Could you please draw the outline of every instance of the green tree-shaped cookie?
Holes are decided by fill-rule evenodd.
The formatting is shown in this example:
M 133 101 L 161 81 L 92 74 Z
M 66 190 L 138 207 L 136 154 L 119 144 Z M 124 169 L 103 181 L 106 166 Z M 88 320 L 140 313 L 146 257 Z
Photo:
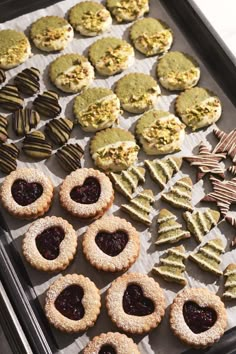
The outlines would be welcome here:
M 224 283 L 225 289 L 225 290 L 222 297 L 228 300 L 235 300 L 236 298 L 236 263 L 232 263 L 228 265 L 224 271 L 224 275 L 226 278 L 225 285 Z
M 180 179 L 172 186 L 168 192 L 162 194 L 162 196 L 161 196 L 163 200 L 169 203 L 173 206 L 177 208 L 182 208 L 186 210 L 192 211 L 193 210 L 191 202 L 192 192 L 192 182 L 190 178 L 189 177 L 185 177 Z

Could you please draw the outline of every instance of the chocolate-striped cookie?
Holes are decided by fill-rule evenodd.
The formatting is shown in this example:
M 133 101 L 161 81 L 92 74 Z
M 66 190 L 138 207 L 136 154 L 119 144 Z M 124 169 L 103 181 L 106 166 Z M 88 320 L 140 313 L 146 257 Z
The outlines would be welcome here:
M 12 126 L 14 131 L 17 136 L 23 136 L 29 133 L 31 129 L 36 127 L 38 124 L 40 120 L 40 115 L 34 110 L 28 108 L 24 108 L 17 111 L 13 113 L 12 118 Z
M 51 90 L 47 91 L 44 91 L 43 94 L 39 94 L 36 98 L 33 103 L 35 110 L 44 116 L 49 118 L 53 118 L 59 115 L 61 111 L 61 108 L 58 101 L 59 97 L 57 93 Z
M 6 75 L 4 70 L 0 69 L 0 84 L 4 83 L 6 79 Z
M 6 141 L 8 137 L 7 129 L 8 125 L 8 121 L 6 117 L 0 115 L 0 142 L 6 142 Z
M 51 145 L 47 142 L 44 134 L 40 131 L 34 131 L 34 132 L 27 134 L 24 140 L 23 141 L 23 145 L 22 149 L 26 155 L 38 160 L 47 158 L 51 155 L 52 151 L 52 149 Z
M 23 108 L 23 104 L 24 100 L 20 97 L 17 87 L 13 85 L 5 85 L 0 91 L 0 107 L 8 111 L 13 112 L 19 109 Z
M 57 118 L 59 119 L 54 119 L 47 123 L 45 127 L 45 132 L 50 139 L 56 144 L 61 145 L 65 144 L 69 139 L 73 128 L 73 123 L 70 119 L 64 118 Z
M 57 151 L 55 155 L 56 156 L 59 163 L 65 171 L 71 172 L 77 170 L 75 169 L 81 168 L 81 159 L 84 154 L 84 151 L 82 147 L 78 144 L 67 144 Z
M 14 83 L 17 87 L 20 92 L 27 95 L 31 96 L 38 92 L 40 88 L 39 77 L 40 72 L 37 68 L 33 67 L 29 68 L 25 68 L 22 72 L 18 73 L 14 79 Z
M 5 173 L 8 174 L 16 169 L 17 165 L 17 163 L 16 161 L 19 155 L 19 150 L 15 144 L 11 143 L 9 144 L 4 144 L 0 145 L 0 170 Z

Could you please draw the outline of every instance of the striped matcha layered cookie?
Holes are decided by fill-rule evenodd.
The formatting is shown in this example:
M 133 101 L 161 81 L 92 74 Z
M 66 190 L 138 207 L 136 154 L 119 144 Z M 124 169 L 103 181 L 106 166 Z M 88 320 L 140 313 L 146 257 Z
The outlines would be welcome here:
M 231 263 L 231 264 L 228 265 L 224 271 L 225 281 L 224 287 L 223 298 L 227 300 L 235 300 L 236 298 L 236 264 Z
M 103 170 L 116 172 L 124 170 L 133 165 L 136 160 L 138 155 L 139 147 L 136 143 L 134 136 L 128 131 L 120 128 L 109 128 L 96 133 L 94 137 L 91 139 L 90 146 L 90 153 L 94 162 L 97 167 Z
M 16 170 L 17 164 L 17 159 L 19 155 L 20 151 L 16 145 L 12 143 L 9 144 L 5 143 L 0 145 L 0 170 L 5 173 L 8 174 L 13 171 Z
M 73 123 L 70 119 L 64 118 L 59 118 L 57 119 L 53 119 L 48 122 L 45 127 L 45 132 L 48 137 L 56 144 L 58 145 L 62 145 L 66 143 L 69 139 L 73 128 Z
M 44 91 L 43 93 L 38 95 L 33 102 L 33 105 L 36 111 L 42 115 L 48 118 L 54 118 L 59 115 L 61 111 L 61 107 L 58 101 L 59 97 L 59 96 L 55 91 L 49 90 L 48 91 Z
M 147 56 L 160 55 L 166 53 L 170 48 L 173 42 L 173 33 L 169 26 L 162 21 L 154 18 L 145 18 L 137 21 L 133 24 L 130 30 L 130 37 L 136 49 Z
M 221 116 L 222 112 L 222 106 L 220 101 L 218 97 L 214 93 L 207 89 L 199 87 L 195 87 L 185 91 L 178 96 L 175 102 L 175 110 L 177 115 L 181 118 L 184 123 L 194 131 L 201 128 L 208 126 L 218 121 Z
M 121 207 L 122 210 L 130 215 L 131 218 L 140 222 L 146 225 L 150 226 L 151 224 L 150 214 L 151 210 L 151 204 L 154 202 L 153 193 L 151 190 L 143 190 L 142 192 L 137 194 L 138 195 L 131 199 L 129 204 L 122 204 Z
M 93 132 L 101 130 L 107 128 L 111 127 L 114 123 L 118 123 L 118 119 L 120 112 L 120 102 L 117 96 L 113 92 L 112 90 L 105 88 L 89 88 L 83 91 L 80 95 L 75 98 L 73 108 L 75 119 L 75 123 L 79 123 L 81 127 L 84 131 Z
M 186 222 L 187 228 L 190 232 L 195 238 L 198 243 L 202 242 L 203 238 L 213 227 L 217 225 L 218 222 L 220 217 L 220 213 L 218 211 L 212 210 L 208 208 L 204 211 L 196 211 L 191 213 L 187 211 L 183 214 L 183 218 L 184 218 Z
M 24 140 L 23 139 L 23 144 L 22 149 L 25 154 L 30 157 L 37 160 L 45 159 L 51 156 L 52 150 L 52 146 L 47 142 L 44 134 L 40 131 L 34 131 L 31 133 L 27 134 Z
M 116 20 L 118 22 L 126 22 L 133 21 L 141 17 L 146 13 L 149 11 L 149 0 L 107 0 L 106 3 L 107 8 L 109 9 Z
M 1 115 L 0 116 L 0 142 L 2 143 L 6 142 L 8 138 L 8 134 L 7 130 L 8 126 L 8 119 L 5 117 Z
M 175 51 L 171 51 L 163 56 L 158 62 L 157 67 L 157 75 L 162 86 L 167 89 L 172 91 L 177 90 L 183 90 L 194 87 L 198 82 L 200 78 L 200 70 L 199 65 L 194 58 L 187 54 L 181 52 Z
M 9 84 L 5 86 L 0 90 L 0 107 L 8 111 L 13 112 L 19 109 L 22 109 L 23 107 L 24 101 L 20 96 L 17 87 L 13 85 L 9 85 Z
M 182 158 L 178 157 L 166 157 L 168 158 L 153 160 L 146 160 L 144 161 L 145 165 L 148 169 L 153 180 L 159 185 L 161 189 L 164 189 L 169 180 L 180 170 L 182 163 Z
M 55 155 L 56 156 L 59 163 L 65 171 L 70 172 L 77 170 L 75 169 L 81 168 L 81 159 L 84 155 L 84 151 L 82 147 L 78 144 L 67 144 L 57 151 Z
M 187 210 L 192 211 L 193 209 L 191 202 L 192 194 L 192 182 L 190 178 L 189 177 L 185 177 L 180 179 L 172 186 L 168 192 L 162 194 L 161 198 L 165 201 L 169 203 L 173 206 L 177 208 L 181 208 Z
M 125 171 L 122 171 L 120 174 L 111 172 L 110 174 L 110 178 L 112 181 L 115 188 L 122 194 L 129 199 L 131 199 L 133 194 L 140 183 L 144 183 L 145 181 L 145 169 L 141 167 L 137 166 L 132 166 Z
M 158 228 L 157 238 L 155 242 L 156 245 L 159 245 L 167 243 L 176 243 L 179 241 L 183 239 L 189 238 L 191 236 L 189 232 L 185 230 L 183 230 L 182 225 L 177 222 L 177 217 L 172 213 L 166 209 L 161 209 L 158 216 L 157 220 Z
M 136 126 L 136 134 L 146 154 L 151 155 L 159 155 L 171 153 L 175 152 L 180 150 L 185 137 L 185 125 L 176 117 L 172 114 L 168 112 L 156 110 L 152 110 L 147 112 L 142 116 L 138 119 Z
M 12 127 L 14 131 L 17 136 L 23 136 L 29 133 L 31 129 L 35 128 L 38 124 L 40 121 L 40 115 L 34 110 L 28 108 L 24 108 L 17 111 L 13 113 L 12 118 Z
M 184 262 L 187 258 L 184 246 L 182 244 L 181 246 L 175 247 L 168 249 L 166 253 L 165 251 L 164 257 L 160 259 L 160 264 L 152 268 L 152 272 L 159 275 L 164 279 L 169 282 L 174 282 L 182 285 L 186 285 L 187 281 L 184 275 L 185 270 L 185 266 Z
M 31 67 L 25 69 L 21 72 L 16 75 L 14 79 L 14 83 L 17 87 L 20 92 L 29 96 L 31 96 L 35 94 L 39 91 L 40 87 L 39 79 L 40 72 L 37 68 L 33 67 Z
M 207 242 L 201 247 L 200 247 L 196 253 L 192 253 L 189 255 L 189 259 L 196 263 L 200 268 L 204 270 L 212 273 L 219 276 L 223 274 L 219 267 L 221 262 L 221 256 L 224 252 L 224 247 L 221 239 L 220 238 L 216 238 Z

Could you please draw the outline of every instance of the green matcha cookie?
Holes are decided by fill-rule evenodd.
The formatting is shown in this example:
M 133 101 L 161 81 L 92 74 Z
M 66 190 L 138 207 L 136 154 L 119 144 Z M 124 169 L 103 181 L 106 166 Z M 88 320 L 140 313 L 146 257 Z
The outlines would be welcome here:
M 57 93 L 55 91 L 49 90 L 48 91 L 44 91 L 43 93 L 38 95 L 33 102 L 33 105 L 36 111 L 48 118 L 53 118 L 60 114 L 61 110 L 61 107 L 58 101 L 59 97 Z
M 24 101 L 20 96 L 18 90 L 16 86 L 7 84 L 6 86 L 2 87 L 2 89 L 0 91 L 0 107 L 8 111 L 13 112 L 24 107 L 23 106 Z
M 200 70 L 199 65 L 196 60 L 187 54 L 180 52 L 175 51 L 171 51 L 163 56 L 158 62 L 157 67 L 157 75 L 162 86 L 171 91 L 176 90 L 184 90 L 192 87 L 196 85 L 200 78 Z
M 93 1 L 84 1 L 77 4 L 69 10 L 69 23 L 73 26 L 74 30 L 80 33 L 85 36 L 95 36 L 99 34 L 103 33 L 108 30 L 112 23 L 112 19 L 110 14 L 108 10 L 101 4 Z
M 64 54 L 54 60 L 50 65 L 49 72 L 49 76 L 52 82 L 56 87 L 64 92 L 69 93 L 77 93 L 86 88 L 90 85 L 94 78 L 94 70 L 92 66 L 89 62 L 84 56 L 77 54 Z
M 170 48 L 173 42 L 173 34 L 171 29 L 163 21 L 152 18 L 145 18 L 137 21 L 133 24 L 130 30 L 130 37 L 136 49 L 147 56 L 160 55 L 166 53 Z
M 74 171 L 79 168 L 81 168 L 81 159 L 84 154 L 84 151 L 82 147 L 78 144 L 65 144 L 61 149 L 56 152 L 55 156 L 56 156 L 59 163 L 65 171 L 70 172 Z
M 43 51 L 49 52 L 54 51 L 59 51 L 64 49 L 70 41 L 72 41 L 74 34 L 73 29 L 69 23 L 63 18 L 56 16 L 46 16 L 40 18 L 32 24 L 30 31 L 30 36 L 33 42 L 36 47 Z
M 116 82 L 115 92 L 120 100 L 122 108 L 127 111 L 133 113 L 142 113 L 146 111 L 155 107 L 157 100 L 158 96 L 161 94 L 160 89 L 156 81 L 149 75 L 141 73 L 131 73 L 126 75 Z
M 148 169 L 153 180 L 157 183 L 158 183 L 162 190 L 163 189 L 164 189 L 167 183 L 174 175 L 176 173 L 180 170 L 182 163 L 182 158 L 176 157 L 167 157 L 167 158 L 155 160 L 151 161 L 152 160 L 146 160 L 144 161 L 145 165 Z
M 187 210 L 192 211 L 193 209 L 191 202 L 192 194 L 192 182 L 190 178 L 189 177 L 185 177 L 180 179 L 172 186 L 168 192 L 162 194 L 161 198 L 173 206 L 177 208 L 181 208 Z
M 224 277 L 226 278 L 224 286 L 225 287 L 223 295 L 222 295 L 224 299 L 229 300 L 235 300 L 236 298 L 236 264 L 234 263 L 232 263 L 228 265 L 224 271 Z
M 185 125 L 176 117 L 172 114 L 168 112 L 161 111 L 155 110 L 151 110 L 139 118 L 136 125 L 136 134 L 142 146 L 144 151 L 149 155 L 158 155 L 171 153 L 180 150 L 185 136 Z
M 216 238 L 207 242 L 201 247 L 200 247 L 196 253 L 192 253 L 189 255 L 189 259 L 196 263 L 200 268 L 204 270 L 212 273 L 219 276 L 223 274 L 219 267 L 219 266 L 221 262 L 221 256 L 224 252 L 224 247 L 222 242 L 220 238 Z
M 44 134 L 40 131 L 34 131 L 31 133 L 27 134 L 24 140 L 23 139 L 23 144 L 22 149 L 26 155 L 31 157 L 31 158 L 39 160 L 49 158 L 52 152 L 52 146 L 47 142 Z
M 34 110 L 28 108 L 24 108 L 17 111 L 13 113 L 12 118 L 12 127 L 14 131 L 17 136 L 23 136 L 29 133 L 31 129 L 35 128 L 38 124 L 40 121 L 40 115 Z
M 138 155 L 139 147 L 136 143 L 134 136 L 128 131 L 120 128 L 108 128 L 95 134 L 90 143 L 90 152 L 96 166 L 101 169 L 107 171 L 120 171 L 124 170 L 133 165 L 136 160 Z
M 123 204 L 121 205 L 121 209 L 125 212 L 129 214 L 131 218 L 149 226 L 151 225 L 150 215 L 149 215 L 151 211 L 151 204 L 154 202 L 153 193 L 151 190 L 143 190 L 142 192 L 137 194 L 137 196 L 132 199 L 131 200 L 129 204 Z
M 187 281 L 184 275 L 185 270 L 185 266 L 184 262 L 187 258 L 184 246 L 180 246 L 171 248 L 165 252 L 164 257 L 160 259 L 160 264 L 156 266 L 153 267 L 152 272 L 159 275 L 164 279 L 169 282 L 174 282 L 182 285 L 186 285 Z
M 14 79 L 14 83 L 17 87 L 20 92 L 27 95 L 31 96 L 35 94 L 39 91 L 40 87 L 39 78 L 40 72 L 37 68 L 31 67 L 32 68 L 27 68 L 22 71 L 23 72 L 18 73 Z
M 9 29 L 0 31 L 0 68 L 5 69 L 9 69 L 19 65 L 26 61 L 31 55 L 31 49 L 30 44 L 27 38 L 24 33 Z
M 98 40 L 90 46 L 89 51 L 89 56 L 90 60 L 98 72 L 99 73 L 106 76 L 113 75 L 117 73 L 121 72 L 131 66 L 134 62 L 134 51 L 131 45 L 125 41 L 118 38 L 112 37 L 106 37 Z
M 157 218 L 158 228 L 157 240 L 156 240 L 155 244 L 158 245 L 169 243 L 176 243 L 181 240 L 183 239 L 190 238 L 190 233 L 182 228 L 182 225 L 177 222 L 177 217 L 172 213 L 166 209 L 161 209 Z
M 19 155 L 19 151 L 20 152 L 18 148 L 15 144 L 11 143 L 9 144 L 5 143 L 0 145 L 0 170 L 5 173 L 8 174 L 16 169 L 17 165 L 17 161 L 16 161 Z
M 69 139 L 73 128 L 73 123 L 70 119 L 64 118 L 60 118 L 56 119 L 53 119 L 48 122 L 45 127 L 45 132 L 50 139 L 56 144 L 61 145 L 65 144 Z
M 175 110 L 177 115 L 182 119 L 184 123 L 188 126 L 194 131 L 201 128 L 205 127 L 214 123 L 220 118 L 222 112 L 222 108 L 221 103 L 218 97 L 212 92 L 207 89 L 199 87 L 195 87 L 187 90 L 179 95 L 176 100 L 175 105 Z
M 107 6 L 110 11 L 115 18 L 117 22 L 126 22 L 133 21 L 141 17 L 146 13 L 149 11 L 149 0 L 107 0 L 106 3 Z
M 113 124 L 118 122 L 118 118 L 120 113 L 120 102 L 117 96 L 113 92 L 112 90 L 105 88 L 90 88 L 83 91 L 81 95 L 77 96 L 75 99 L 73 108 L 75 117 L 75 123 L 79 123 L 84 131 L 93 132 L 101 130 L 112 126 Z
M 7 118 L 1 115 L 0 116 L 0 142 L 2 143 L 7 141 L 8 137 L 7 126 L 8 128 L 8 122 Z

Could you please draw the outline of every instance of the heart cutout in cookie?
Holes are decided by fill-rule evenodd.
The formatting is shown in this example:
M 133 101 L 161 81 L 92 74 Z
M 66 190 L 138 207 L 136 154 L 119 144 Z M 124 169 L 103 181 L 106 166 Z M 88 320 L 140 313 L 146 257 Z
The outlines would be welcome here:
M 97 178 L 91 177 L 87 177 L 84 182 L 83 185 L 74 187 L 71 191 L 70 194 L 71 199 L 76 202 L 82 204 L 93 204 L 97 202 L 100 196 L 101 192 L 101 187 L 99 182 Z
M 103 345 L 99 351 L 99 353 L 97 354 L 117 354 L 117 351 L 110 345 Z
M 40 235 L 39 233 L 36 238 L 36 245 L 40 253 L 45 259 L 49 260 L 53 260 L 57 258 L 59 254 L 59 247 L 61 243 L 65 236 L 65 232 L 64 231 L 61 227 L 56 226 L 45 229 Z
M 82 303 L 82 299 L 84 295 L 84 291 L 82 287 L 78 285 L 74 284 L 67 287 L 62 291 L 56 299 L 55 302 L 55 306 L 58 311 L 64 316 L 72 320 L 77 321 L 83 318 L 85 313 L 84 308 Z
M 195 333 L 201 333 L 206 331 L 212 327 L 215 323 L 217 319 L 217 315 L 216 311 L 212 308 L 208 307 L 201 307 L 196 303 L 192 301 L 188 301 L 184 304 L 183 311 L 183 315 L 186 323 L 191 330 Z
M 155 308 L 153 301 L 151 299 L 144 296 L 142 288 L 139 285 L 135 284 L 131 284 L 129 285 L 128 285 L 124 293 L 123 298 L 123 308 L 125 312 L 126 313 L 130 315 L 139 316 L 145 316 L 149 315 L 153 313 Z
M 95 241 L 98 247 L 106 254 L 113 257 L 119 255 L 124 249 L 129 239 L 128 234 L 125 232 L 121 230 L 117 230 L 116 232 L 110 233 L 103 231 L 99 232 L 95 237 Z
M 41 184 L 34 182 L 30 183 L 22 179 L 17 179 L 13 184 L 11 190 L 12 195 L 14 199 L 18 204 L 22 206 L 26 206 L 33 203 L 34 202 L 41 196 L 43 192 L 43 188 Z

